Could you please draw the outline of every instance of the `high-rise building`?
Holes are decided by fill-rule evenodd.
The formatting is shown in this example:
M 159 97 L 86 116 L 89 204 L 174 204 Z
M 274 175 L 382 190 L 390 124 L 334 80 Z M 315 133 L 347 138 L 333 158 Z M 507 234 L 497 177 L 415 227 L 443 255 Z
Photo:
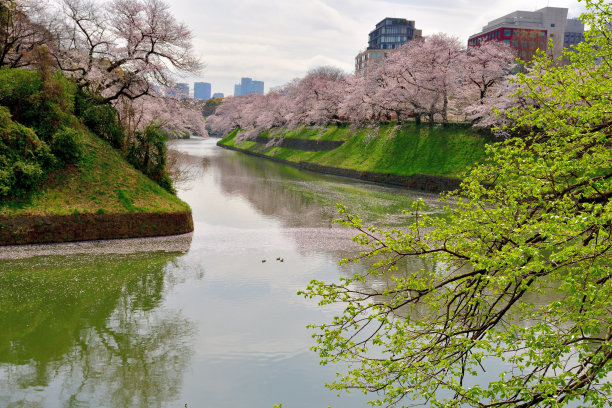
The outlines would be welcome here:
M 264 81 L 253 81 L 252 78 L 241 78 L 241 83 L 235 85 L 234 96 L 242 96 L 250 94 L 257 94 L 264 95 Z
M 224 98 L 224 93 L 214 93 L 212 96 L 213 99 L 220 98 Z
M 583 25 L 579 20 L 573 19 L 567 20 L 568 8 L 546 7 L 535 11 L 516 11 L 489 22 L 480 33 L 470 36 L 467 46 L 476 46 L 485 41 L 502 41 L 518 50 L 519 57 L 524 60 L 529 61 L 537 49 L 548 50 L 548 40 L 552 41 L 552 55 L 555 59 L 561 56 L 566 40 L 566 32 L 570 34 L 566 42 L 574 41 L 578 38 L 582 39 Z
M 388 17 L 378 23 L 373 31 L 369 33 L 369 39 L 367 49 L 359 53 L 355 58 L 355 69 L 357 72 L 365 69 L 368 64 L 379 63 L 386 56 L 389 51 L 400 47 L 407 42 L 422 37 L 422 31 L 415 28 L 415 22 L 407 19 L 393 18 Z
M 194 85 L 194 99 L 208 100 L 211 96 L 211 84 L 206 82 L 195 82 Z
M 390 18 L 388 17 L 379 22 L 376 27 L 369 35 L 368 49 L 374 49 L 378 50 L 387 49 L 393 49 L 398 48 L 402 45 L 411 40 L 422 36 L 422 31 L 415 28 L 415 22 L 406 19 L 394 18 Z

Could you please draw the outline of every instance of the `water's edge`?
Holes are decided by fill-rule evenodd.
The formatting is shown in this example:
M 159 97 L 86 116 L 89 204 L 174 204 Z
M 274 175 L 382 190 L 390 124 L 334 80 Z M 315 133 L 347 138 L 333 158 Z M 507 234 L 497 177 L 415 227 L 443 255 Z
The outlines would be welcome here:
M 173 213 L 144 213 L 122 214 L 80 214 L 45 216 L 6 216 L 0 217 L 0 245 L 18 245 L 40 243 L 50 243 L 148 237 L 178 235 L 192 232 L 194 228 L 191 210 Z
M 451 191 L 459 189 L 462 179 L 422 174 L 417 174 L 409 176 L 404 176 L 387 173 L 380 173 L 348 169 L 322 165 L 303 161 L 297 163 L 282 159 L 269 156 L 248 150 L 222 144 L 218 141 L 216 145 L 225 149 L 237 151 L 249 155 L 269 160 L 278 163 L 287 165 L 298 169 L 339 176 L 386 185 L 398 186 L 406 188 L 431 192 L 442 192 Z

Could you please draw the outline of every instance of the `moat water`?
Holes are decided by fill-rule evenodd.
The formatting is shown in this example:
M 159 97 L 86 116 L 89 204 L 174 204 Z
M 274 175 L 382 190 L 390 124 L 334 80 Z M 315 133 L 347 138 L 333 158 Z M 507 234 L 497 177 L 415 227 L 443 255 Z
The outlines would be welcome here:
M 340 267 L 337 260 L 356 254 L 359 250 L 350 239 L 355 233 L 330 223 L 337 217 L 336 203 L 344 203 L 351 211 L 379 224 L 400 225 L 405 221 L 398 214 L 421 196 L 434 211 L 439 205 L 434 195 L 391 188 L 310 173 L 218 148 L 214 139 L 175 141 L 170 147 L 180 153 L 180 164 L 188 176 L 178 195 L 192 206 L 195 231 L 187 236 L 19 247 L 0 247 L 0 407 L 146 407 L 269 408 L 282 402 L 285 408 L 339 407 L 364 408 L 368 397 L 356 392 L 339 397 L 323 385 L 334 380 L 338 366 L 319 366 L 318 356 L 308 349 L 314 345 L 307 324 L 328 322 L 339 309 L 319 307 L 315 300 L 306 300 L 295 293 L 313 279 L 331 280 L 360 271 L 361 266 Z

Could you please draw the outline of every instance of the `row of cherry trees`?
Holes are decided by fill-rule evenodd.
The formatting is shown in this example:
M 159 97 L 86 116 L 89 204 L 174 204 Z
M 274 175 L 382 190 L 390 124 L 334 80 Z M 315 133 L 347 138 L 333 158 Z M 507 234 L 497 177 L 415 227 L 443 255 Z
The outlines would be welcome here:
M 425 120 L 432 124 L 436 121 L 446 123 L 450 120 L 470 120 L 482 126 L 497 124 L 500 119 L 490 111 L 492 106 L 507 107 L 512 102 L 508 96 L 511 92 L 512 85 L 508 80 L 515 66 L 515 50 L 501 42 L 488 42 L 480 46 L 464 49 L 458 39 L 440 33 L 423 39 L 409 42 L 400 48 L 388 54 L 382 63 L 369 66 L 366 72 L 347 75 L 335 68 L 323 67 L 312 70 L 303 78 L 294 80 L 284 86 L 272 90 L 266 95 L 249 95 L 241 97 L 229 97 L 205 123 L 211 135 L 221 136 L 238 127 L 253 135 L 272 127 L 284 127 L 293 128 L 304 125 L 325 125 L 338 121 L 349 121 L 359 124 L 392 120 L 403 121 L 411 117 L 418 123 Z
M 19 68 L 37 66 L 41 48 L 50 56 L 53 64 L 67 76 L 74 79 L 80 89 L 95 97 L 98 103 L 116 106 L 122 124 L 128 136 L 142 130 L 153 122 L 170 132 L 184 132 L 205 134 L 202 117 L 197 108 L 184 101 L 179 101 L 167 95 L 165 88 L 173 86 L 172 77 L 178 73 L 197 73 L 202 65 L 193 51 L 191 43 L 193 36 L 189 28 L 175 19 L 164 0 L 3 0 L 0 6 L 0 67 Z

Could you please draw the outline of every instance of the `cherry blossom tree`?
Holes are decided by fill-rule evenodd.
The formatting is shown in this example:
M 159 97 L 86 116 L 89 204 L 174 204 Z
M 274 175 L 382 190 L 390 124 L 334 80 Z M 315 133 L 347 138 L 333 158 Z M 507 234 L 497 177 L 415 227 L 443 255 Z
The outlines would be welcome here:
M 104 102 L 111 102 L 120 98 L 136 99 L 151 92 L 153 84 L 168 86 L 172 85 L 172 71 L 195 73 L 201 68 L 201 64 L 194 54 L 191 46 L 192 34 L 189 28 L 176 20 L 170 12 L 168 5 L 161 0 L 112 0 L 102 5 L 90 0 L 63 0 L 64 28 L 56 37 L 57 47 L 56 61 L 61 70 L 74 78 L 79 86 L 93 93 L 102 95 Z
M 463 54 L 463 89 L 468 92 L 476 92 L 478 96 L 478 102 L 483 104 L 485 99 L 492 90 L 506 79 L 516 67 L 515 60 L 517 57 L 517 52 L 508 45 L 498 41 L 489 41 L 477 46 L 469 47 L 467 51 Z
M 462 69 L 460 58 L 462 47 L 458 39 L 444 34 L 436 34 L 421 40 L 411 41 L 389 56 L 387 64 L 391 66 L 389 70 L 393 77 L 392 86 L 400 89 L 399 94 L 406 97 L 408 103 L 412 105 L 417 115 L 427 114 L 430 124 L 433 124 L 436 114 L 441 115 L 443 124 L 448 122 L 449 99 L 454 94 L 458 87 Z
M 299 125 L 310 125 L 314 124 L 323 125 L 327 124 L 339 118 L 338 111 L 339 105 L 342 99 L 342 91 L 344 87 L 345 75 L 343 71 L 337 68 L 328 66 L 323 66 L 310 70 L 304 78 L 294 81 L 288 89 L 290 103 L 287 115 L 288 122 L 292 128 Z
M 230 96 L 225 98 L 225 100 L 223 104 L 217 108 L 215 114 L 207 118 L 205 125 L 209 135 L 217 137 L 222 137 L 228 134 L 235 129 L 239 128 L 242 120 L 242 110 L 244 109 L 243 98 Z
M 183 100 L 162 95 L 158 93 L 153 93 L 136 99 L 122 98 L 116 104 L 122 126 L 128 138 L 136 132 L 141 131 L 149 125 L 154 124 L 170 137 L 181 137 L 187 135 L 207 136 L 201 111 L 193 100 Z
M 38 47 L 50 44 L 52 37 L 51 32 L 54 22 L 52 16 L 44 10 L 48 4 L 44 1 L 28 0 L 3 0 L 0 4 L 0 67 L 17 68 L 28 66 L 32 61 L 32 55 Z

